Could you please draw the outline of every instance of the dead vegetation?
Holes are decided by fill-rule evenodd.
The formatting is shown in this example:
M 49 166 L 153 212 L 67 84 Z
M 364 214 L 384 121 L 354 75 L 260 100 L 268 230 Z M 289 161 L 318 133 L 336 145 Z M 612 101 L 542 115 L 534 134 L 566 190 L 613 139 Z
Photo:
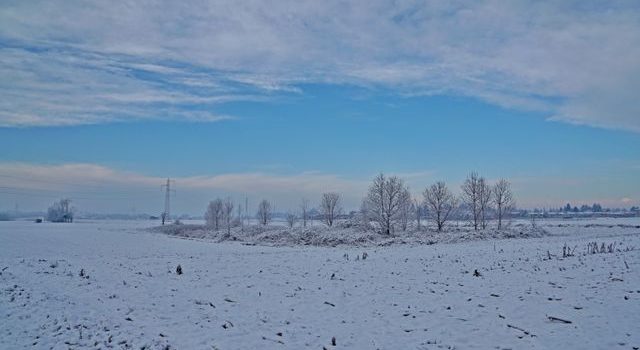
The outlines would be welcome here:
M 635 250 L 635 247 L 631 246 L 628 246 L 624 248 L 619 247 L 623 244 L 616 242 L 600 242 L 594 241 L 587 243 L 584 251 L 580 255 L 584 256 L 598 254 L 610 254 L 622 252 L 627 252 Z M 572 247 L 571 247 L 565 243 L 562 248 L 561 259 L 577 256 L 576 255 L 577 245 Z M 546 257 L 542 260 L 551 260 L 554 258 L 560 258 L 560 255 L 556 255 L 547 250 Z
M 290 227 L 282 225 L 256 225 L 233 229 L 230 234 L 217 231 L 206 225 L 168 225 L 152 228 L 151 232 L 157 232 L 183 238 L 212 240 L 216 242 L 237 241 L 253 245 L 290 246 L 322 246 L 326 247 L 347 246 L 360 246 L 364 247 L 379 246 L 386 246 L 402 244 L 428 245 L 436 243 L 451 243 L 495 239 L 528 238 L 536 238 L 546 236 L 547 232 L 541 228 L 519 227 L 515 226 L 507 229 L 475 231 L 470 227 L 452 227 L 443 231 L 420 229 L 394 232 L 390 234 L 380 234 L 370 230 L 363 230 L 357 226 L 349 225 L 344 222 L 336 222 L 331 228 L 324 225 L 318 225 L 303 227 Z

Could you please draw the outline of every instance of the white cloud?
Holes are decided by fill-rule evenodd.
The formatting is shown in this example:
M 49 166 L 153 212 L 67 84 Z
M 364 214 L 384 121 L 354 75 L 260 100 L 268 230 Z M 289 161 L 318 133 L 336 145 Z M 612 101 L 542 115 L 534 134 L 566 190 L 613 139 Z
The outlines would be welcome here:
M 578 3 L 525 1 L 410 1 L 314 2 L 206 1 L 173 1 L 120 3 L 96 1 L 9 1 L 0 5 L 0 38 L 4 46 L 0 52 L 1 98 L 0 119 L 2 125 L 57 124 L 99 122 L 132 118 L 153 118 L 154 104 L 203 105 L 210 108 L 228 98 L 245 99 L 247 85 L 254 89 L 249 95 L 299 91 L 296 84 L 309 82 L 340 83 L 389 87 L 403 94 L 456 94 L 476 97 L 498 105 L 547 112 L 551 119 L 600 127 L 640 131 L 638 96 L 640 85 L 640 10 L 635 1 Z

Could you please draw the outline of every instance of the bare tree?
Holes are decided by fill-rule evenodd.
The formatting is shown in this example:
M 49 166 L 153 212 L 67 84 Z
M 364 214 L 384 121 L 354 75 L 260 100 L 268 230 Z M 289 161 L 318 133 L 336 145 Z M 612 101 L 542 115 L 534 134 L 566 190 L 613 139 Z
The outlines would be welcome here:
M 286 220 L 289 227 L 289 228 L 293 228 L 298 219 L 298 216 L 294 213 L 290 211 L 286 215 Z
M 332 227 L 337 215 L 339 215 L 342 209 L 340 205 L 341 205 L 341 196 L 337 193 L 332 192 L 330 193 L 324 193 L 321 200 L 320 207 L 324 222 L 327 226 Z
M 421 225 L 422 209 L 422 203 L 421 203 L 416 199 L 414 199 L 414 203 L 413 207 L 417 224 L 417 229 L 420 230 L 421 230 Z
M 465 181 L 462 186 L 462 197 L 464 202 L 468 207 L 471 212 L 473 225 L 475 230 L 478 230 L 480 219 L 480 178 L 476 172 L 472 172 Z
M 408 188 L 404 188 L 406 189 L 401 193 L 399 214 L 398 217 L 399 224 L 402 231 L 406 231 L 408 227 L 409 222 L 413 212 L 411 196 Z
M 303 222 L 303 227 L 305 227 L 306 229 L 309 213 L 309 201 L 305 198 L 303 198 L 300 205 L 302 222 Z
M 243 211 L 242 206 L 240 203 L 237 207 L 236 220 L 235 218 L 237 225 L 239 225 L 241 228 L 241 232 L 244 233 L 244 221 L 242 215 Z
M 445 224 L 454 210 L 457 204 L 455 197 L 447 187 L 445 183 L 441 181 L 439 181 L 427 188 L 423 193 L 425 205 L 428 207 L 429 216 L 435 223 L 439 232 L 442 230 Z
M 362 200 L 358 216 L 359 216 L 359 226 L 361 227 L 363 231 L 368 231 L 371 227 L 371 225 L 370 221 L 372 220 L 371 216 L 371 212 L 368 206 L 368 201 L 366 198 Z
M 249 213 L 249 202 L 248 197 L 245 197 L 245 205 L 244 207 L 245 213 L 244 217 L 246 221 L 246 225 L 249 226 L 250 224 L 250 217 L 248 211 Z
M 233 220 L 233 214 L 234 204 L 231 198 L 227 197 L 224 202 L 223 207 L 223 211 L 222 216 L 224 220 L 225 225 L 227 229 L 227 235 L 231 235 L 231 228 Z
M 504 179 L 500 179 L 493 187 L 493 202 L 496 207 L 496 212 L 498 220 L 498 229 L 502 229 L 502 221 L 505 217 L 515 206 L 515 201 L 511 189 L 511 185 L 508 181 Z
M 264 199 L 259 203 L 258 207 L 258 211 L 256 216 L 258 220 L 261 225 L 265 226 L 271 221 L 272 217 L 272 206 L 270 202 Z
M 479 215 L 481 226 L 483 230 L 487 227 L 488 216 L 488 212 L 490 208 L 492 195 L 492 190 L 490 186 L 486 180 L 482 177 L 481 177 L 478 184 L 479 194 Z
M 205 220 L 207 225 L 213 227 L 217 231 L 219 230 L 222 219 L 223 207 L 223 201 L 218 198 L 209 203 L 207 210 L 205 214 Z
M 406 201 L 408 196 L 408 191 L 403 181 L 395 176 L 387 178 L 382 174 L 378 174 L 374 179 L 372 184 L 369 189 L 363 208 L 367 211 L 367 217 L 375 222 L 379 225 L 380 229 L 383 234 L 391 234 L 395 224 L 399 218 L 402 208 Z

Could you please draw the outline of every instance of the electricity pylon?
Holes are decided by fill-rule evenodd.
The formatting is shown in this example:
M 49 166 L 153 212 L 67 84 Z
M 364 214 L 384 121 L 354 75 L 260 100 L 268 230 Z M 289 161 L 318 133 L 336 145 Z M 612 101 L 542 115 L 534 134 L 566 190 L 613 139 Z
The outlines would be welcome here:
M 162 185 L 161 184 L 161 188 L 165 190 L 165 197 L 164 210 L 161 216 L 162 220 L 162 225 L 164 225 L 165 221 L 169 221 L 170 219 L 170 196 L 173 191 L 174 195 L 176 191 L 171 189 L 171 183 L 175 183 L 175 181 L 168 178 L 167 179 L 166 184 Z

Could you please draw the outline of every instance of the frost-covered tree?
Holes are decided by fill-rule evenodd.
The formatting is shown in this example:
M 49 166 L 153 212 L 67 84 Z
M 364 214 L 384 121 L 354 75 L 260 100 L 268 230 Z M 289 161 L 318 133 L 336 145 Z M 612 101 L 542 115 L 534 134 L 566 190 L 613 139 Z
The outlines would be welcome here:
M 341 197 L 338 193 L 333 192 L 329 193 L 324 193 L 321 199 L 320 208 L 324 223 L 328 226 L 332 227 L 335 220 L 342 210 L 341 205 Z
M 293 228 L 298 219 L 298 217 L 295 213 L 290 211 L 286 215 L 286 220 L 289 227 L 289 228 Z
M 223 214 L 223 206 L 224 206 L 223 202 L 219 197 L 208 204 L 207 210 L 205 214 L 205 220 L 207 225 L 213 227 L 217 231 L 218 231 L 222 222 Z
M 233 214 L 234 204 L 231 198 L 227 197 L 224 202 L 223 205 L 222 215 L 223 221 L 227 230 L 227 235 L 230 235 L 233 221 Z
M 366 210 L 368 219 L 375 221 L 383 234 L 391 234 L 395 225 L 400 218 L 403 207 L 410 196 L 407 188 L 402 180 L 395 176 L 385 177 L 382 173 L 374 178 L 373 182 L 369 188 L 363 207 Z
M 243 209 L 241 204 L 238 204 L 237 208 L 235 220 L 234 220 L 236 225 L 240 226 L 241 230 L 241 232 L 244 232 L 244 221 L 242 217 L 243 215 Z
M 362 200 L 360 208 L 358 215 L 358 226 L 364 231 L 368 231 L 371 227 L 371 220 L 372 220 L 370 211 L 368 207 L 368 201 L 366 198 Z
M 399 225 L 402 231 L 406 231 L 409 223 L 413 215 L 414 210 L 412 201 L 410 193 L 407 187 L 406 191 L 403 191 L 402 196 L 400 200 L 400 208 L 398 218 Z
M 265 199 L 264 199 L 259 203 L 258 208 L 258 210 L 256 216 L 258 220 L 258 221 L 261 225 L 265 226 L 271 221 L 272 217 L 272 206 L 270 202 Z
M 457 206 L 457 202 L 455 197 L 451 191 L 449 190 L 444 182 L 440 181 L 425 189 L 423 194 L 425 206 L 428 208 L 429 217 L 436 225 L 438 231 L 441 231 L 449 218 Z
M 413 201 L 413 208 L 415 217 L 417 224 L 417 229 L 420 230 L 421 228 L 421 221 L 423 208 L 423 204 L 419 202 L 416 198 Z
M 51 222 L 73 222 L 73 210 L 70 205 L 71 203 L 71 199 L 62 199 L 59 201 L 55 202 L 48 208 L 47 215 L 47 220 Z
M 498 229 L 502 229 L 502 221 L 515 206 L 515 201 L 511 190 L 511 186 L 509 182 L 504 179 L 500 179 L 493 187 L 493 202 L 495 205 L 496 213 L 498 221 Z
M 471 212 L 473 226 L 476 231 L 481 224 L 482 211 L 481 206 L 481 186 L 484 186 L 485 181 L 475 172 L 471 172 L 461 187 L 462 191 L 462 198 L 464 202 L 468 207 Z
M 480 223 L 483 230 L 487 228 L 488 213 L 491 208 L 492 194 L 492 188 L 482 176 L 479 181 L 479 198 L 479 213 Z
M 300 208 L 301 210 L 301 217 L 303 225 L 306 229 L 308 218 L 309 220 L 309 201 L 305 198 L 303 198 L 301 202 Z

